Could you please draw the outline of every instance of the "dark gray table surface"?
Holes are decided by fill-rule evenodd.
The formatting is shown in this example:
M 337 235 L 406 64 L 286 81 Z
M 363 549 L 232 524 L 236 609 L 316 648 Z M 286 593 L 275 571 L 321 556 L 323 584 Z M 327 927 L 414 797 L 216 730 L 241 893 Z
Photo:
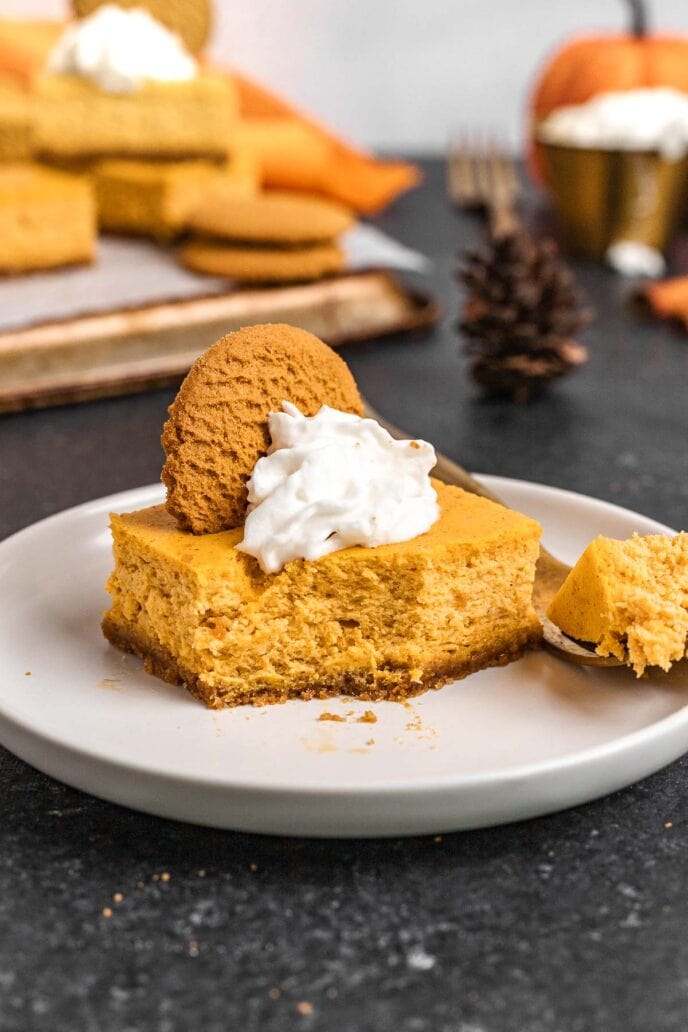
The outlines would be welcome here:
M 326 842 L 233 834 L 159 820 L 99 801 L 52 781 L 0 749 L 0 1029 L 4 1032 L 129 1032 L 322 1030 L 326 1032 L 672 1032 L 688 1028 L 688 762 L 684 759 L 623 793 L 555 816 L 490 830 L 406 840 Z M 441 167 L 429 162 L 426 183 L 379 219 L 381 226 L 435 259 L 434 289 L 446 302 L 446 320 L 428 335 L 348 347 L 343 352 L 367 397 L 383 414 L 473 469 L 561 486 L 622 504 L 676 527 L 688 526 L 688 342 L 662 328 L 642 325 L 623 307 L 625 285 L 601 268 L 581 267 L 578 272 L 599 317 L 586 334 L 592 357 L 586 369 L 528 408 L 478 400 L 466 378 L 464 361 L 453 328 L 459 293 L 451 275 L 457 250 L 481 238 L 479 221 L 450 212 L 443 199 Z M 158 479 L 161 462 L 159 432 L 172 391 L 0 418 L 0 537 L 66 506 Z

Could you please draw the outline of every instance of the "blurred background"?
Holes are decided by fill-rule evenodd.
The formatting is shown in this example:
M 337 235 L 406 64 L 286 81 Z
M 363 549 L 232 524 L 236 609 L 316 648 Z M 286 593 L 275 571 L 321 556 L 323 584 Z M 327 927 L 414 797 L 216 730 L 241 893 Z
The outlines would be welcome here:
M 0 376 L 0 408 L 38 405 L 101 391 L 167 384 L 183 373 L 216 332 L 255 321 L 245 285 L 271 290 L 272 318 L 284 313 L 334 345 L 429 329 L 454 310 L 452 349 L 462 348 L 474 384 L 485 394 L 525 402 L 588 361 L 588 349 L 579 337 L 601 305 L 688 330 L 688 281 L 683 230 L 688 209 L 688 8 L 685 0 L 490 0 L 399 0 L 393 6 L 381 0 L 120 0 L 0 0 L 0 150 L 8 225 L 0 235 L 0 334 L 22 333 L 10 338 L 14 389 Z M 136 320 L 124 319 L 129 358 L 119 338 L 105 358 L 94 347 L 74 364 L 67 320 L 175 303 L 175 321 L 187 329 L 171 340 L 152 322 L 143 357 Z M 202 299 L 209 293 L 224 299 L 221 319 L 209 326 Z M 603 302 L 586 306 L 573 282 L 580 275 L 591 296 L 603 289 Z M 44 324 L 61 339 L 46 362 Z M 310 294 L 288 292 L 297 284 L 310 284 Z M 442 230 L 430 232 L 432 209 Z M 617 276 L 601 279 L 604 264 Z
M 385 150 L 412 153 L 443 151 L 459 117 L 465 126 L 468 112 L 473 123 L 504 133 L 515 148 L 524 136 L 524 107 L 536 69 L 563 37 L 602 29 L 620 31 L 628 20 L 622 0 L 521 0 L 433 0 L 429 3 L 407 0 L 298 0 L 294 4 L 278 0 L 217 0 L 216 27 L 210 53 L 273 88 L 361 144 Z M 0 0 L 0 14 L 15 17 L 63 17 L 68 13 L 68 0 Z M 652 29 L 688 30 L 688 4 L 683 0 L 655 0 L 650 9 Z

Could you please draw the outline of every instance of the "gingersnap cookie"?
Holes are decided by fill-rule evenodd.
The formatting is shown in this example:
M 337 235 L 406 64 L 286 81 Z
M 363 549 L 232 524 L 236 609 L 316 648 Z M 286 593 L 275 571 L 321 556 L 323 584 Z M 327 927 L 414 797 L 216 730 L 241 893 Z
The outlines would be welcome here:
M 195 271 L 210 275 L 225 277 L 243 282 L 264 283 L 284 283 L 308 281 L 339 273 L 344 269 L 345 260 L 343 251 L 334 242 L 303 248 L 274 248 L 233 246 L 205 239 L 189 241 L 179 249 L 179 257 L 183 265 Z
M 282 401 L 292 401 L 305 415 L 314 415 L 323 404 L 348 412 L 362 414 L 362 402 L 349 368 L 327 345 L 305 330 L 282 324 L 266 324 L 243 328 L 220 339 L 194 363 L 169 411 L 161 439 L 167 458 L 161 478 L 167 489 L 167 508 L 181 529 L 198 534 L 217 532 L 242 525 L 247 511 L 247 481 L 258 459 L 267 452 L 270 442 L 268 414 L 280 410 Z
M 212 195 L 196 209 L 190 221 L 190 227 L 202 234 L 235 242 L 245 242 L 264 245 L 295 246 L 331 241 L 351 227 L 354 221 L 351 212 L 339 204 L 316 197 L 305 196 L 287 192 L 272 191 L 249 197 L 226 198 L 220 205 Z
M 139 7 L 145 8 L 156 20 L 181 37 L 189 51 L 193 54 L 199 53 L 206 43 L 210 34 L 212 19 L 212 9 L 211 0 L 117 0 L 118 6 L 126 8 Z M 88 16 L 99 7 L 112 0 L 72 0 L 72 7 L 77 17 L 82 18 Z

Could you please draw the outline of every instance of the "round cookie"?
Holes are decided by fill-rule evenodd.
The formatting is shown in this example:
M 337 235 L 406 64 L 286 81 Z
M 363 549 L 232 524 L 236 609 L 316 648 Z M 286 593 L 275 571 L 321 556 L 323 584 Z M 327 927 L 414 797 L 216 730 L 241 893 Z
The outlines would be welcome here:
M 195 271 L 210 275 L 226 277 L 243 282 L 266 283 L 282 283 L 314 280 L 343 271 L 345 262 L 343 251 L 333 242 L 305 248 L 274 248 L 233 246 L 210 240 L 195 240 L 180 247 L 179 256 L 182 264 Z
M 169 411 L 161 439 L 167 458 L 161 477 L 167 489 L 167 508 L 182 529 L 198 534 L 215 532 L 243 525 L 247 504 L 246 484 L 258 459 L 267 452 L 270 442 L 268 413 L 279 410 L 283 401 L 292 401 L 305 415 L 314 415 L 323 404 L 348 412 L 362 413 L 361 399 L 349 368 L 327 345 L 305 330 L 282 324 L 266 324 L 243 328 L 220 339 L 194 363 Z
M 190 221 L 190 228 L 213 237 L 234 241 L 270 245 L 295 246 L 332 240 L 352 226 L 354 219 L 349 210 L 331 201 L 287 192 L 272 191 L 249 197 L 226 198 L 221 205 L 210 195 L 195 211 Z
M 118 6 L 126 8 L 143 7 L 162 24 L 180 36 L 191 53 L 196 54 L 202 50 L 209 37 L 212 21 L 212 9 L 211 0 L 117 0 Z M 91 14 L 95 9 L 112 0 L 72 0 L 72 7 L 77 17 L 82 18 Z

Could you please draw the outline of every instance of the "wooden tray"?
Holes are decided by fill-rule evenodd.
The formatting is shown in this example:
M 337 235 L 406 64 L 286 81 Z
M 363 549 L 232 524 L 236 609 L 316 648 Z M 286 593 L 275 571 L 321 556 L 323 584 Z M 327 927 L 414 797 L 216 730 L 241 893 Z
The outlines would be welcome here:
M 431 326 L 441 314 L 435 299 L 415 290 L 386 271 L 354 272 L 334 279 L 303 285 L 263 289 L 246 289 L 46 322 L 36 325 L 0 330 L 0 413 L 144 390 L 179 382 L 197 356 L 222 334 L 255 322 L 288 322 L 299 325 L 334 345 Z

